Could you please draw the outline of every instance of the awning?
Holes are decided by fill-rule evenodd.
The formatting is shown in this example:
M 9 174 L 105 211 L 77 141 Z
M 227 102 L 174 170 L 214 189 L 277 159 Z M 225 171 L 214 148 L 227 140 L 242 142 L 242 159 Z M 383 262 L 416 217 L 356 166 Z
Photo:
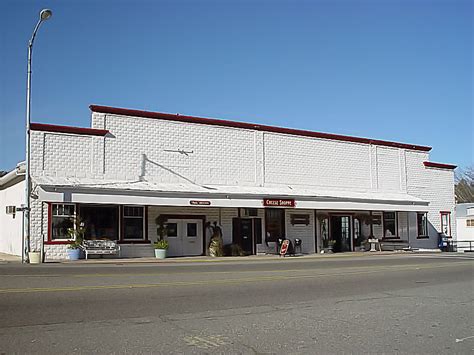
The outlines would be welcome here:
M 280 185 L 259 187 L 251 186 L 202 185 L 189 183 L 168 184 L 145 181 L 128 181 L 98 180 L 81 178 L 35 177 L 35 182 L 38 186 L 38 196 L 42 201 L 79 203 L 175 206 L 263 208 L 263 199 L 281 199 L 294 200 L 294 209 L 360 210 L 407 211 L 427 211 L 428 202 L 408 194 L 395 192 L 332 190 L 318 187 Z

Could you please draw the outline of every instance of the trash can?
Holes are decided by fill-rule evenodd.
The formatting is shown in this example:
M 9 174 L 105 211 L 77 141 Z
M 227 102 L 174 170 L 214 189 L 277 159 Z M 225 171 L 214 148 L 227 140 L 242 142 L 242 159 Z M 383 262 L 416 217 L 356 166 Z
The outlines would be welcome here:
M 441 251 L 445 252 L 449 251 L 449 244 L 450 244 L 448 239 L 447 236 L 442 233 L 439 234 L 438 242 L 438 246 L 441 250 Z

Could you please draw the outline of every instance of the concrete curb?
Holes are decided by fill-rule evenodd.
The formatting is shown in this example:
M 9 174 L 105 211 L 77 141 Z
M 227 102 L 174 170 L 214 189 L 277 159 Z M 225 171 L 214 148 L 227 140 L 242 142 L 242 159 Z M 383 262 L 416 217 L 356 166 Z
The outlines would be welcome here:
M 117 264 L 182 264 L 205 263 L 223 263 L 242 262 L 249 263 L 273 261 L 279 260 L 284 261 L 298 261 L 320 259 L 334 259 L 354 257 L 367 257 L 385 255 L 397 255 L 410 253 L 412 252 L 403 252 L 383 251 L 381 252 L 361 252 L 334 254 L 318 254 L 294 256 L 288 256 L 283 258 L 277 255 L 257 255 L 238 257 L 218 257 L 220 258 L 199 256 L 193 257 L 182 257 L 162 259 L 148 258 L 98 259 L 94 259 L 71 261 L 67 260 L 61 261 L 50 261 L 45 263 L 52 264 L 82 265 Z

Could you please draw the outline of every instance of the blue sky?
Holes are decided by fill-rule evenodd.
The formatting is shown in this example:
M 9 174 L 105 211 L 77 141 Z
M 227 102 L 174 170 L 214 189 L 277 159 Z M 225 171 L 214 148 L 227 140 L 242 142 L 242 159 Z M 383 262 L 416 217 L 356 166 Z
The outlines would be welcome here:
M 217 1 L 23 1 L 5 0 L 2 5 L 4 14 L 0 26 L 0 170 L 9 170 L 24 158 L 24 141 L 27 43 L 41 9 L 50 7 L 54 16 L 41 27 L 35 43 L 33 62 L 32 122 L 86 126 L 90 124 L 89 104 L 96 104 L 228 119 L 412 143 L 432 146 L 431 160 L 466 166 L 473 162 L 473 6 L 471 0 L 410 0 L 396 1 L 362 0 L 293 1 L 287 0 Z

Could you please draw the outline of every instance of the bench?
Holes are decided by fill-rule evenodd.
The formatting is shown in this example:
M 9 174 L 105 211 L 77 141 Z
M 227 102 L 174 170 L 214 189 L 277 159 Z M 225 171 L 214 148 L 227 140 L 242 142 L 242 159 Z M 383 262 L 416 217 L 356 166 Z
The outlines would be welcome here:
M 409 245 L 408 241 L 404 240 L 383 240 L 382 238 L 381 245 L 381 250 L 388 251 L 408 250 L 409 249 Z
M 115 241 L 105 240 L 84 240 L 80 247 L 85 253 L 85 259 L 87 260 L 89 255 L 115 255 L 120 253 L 120 247 Z

